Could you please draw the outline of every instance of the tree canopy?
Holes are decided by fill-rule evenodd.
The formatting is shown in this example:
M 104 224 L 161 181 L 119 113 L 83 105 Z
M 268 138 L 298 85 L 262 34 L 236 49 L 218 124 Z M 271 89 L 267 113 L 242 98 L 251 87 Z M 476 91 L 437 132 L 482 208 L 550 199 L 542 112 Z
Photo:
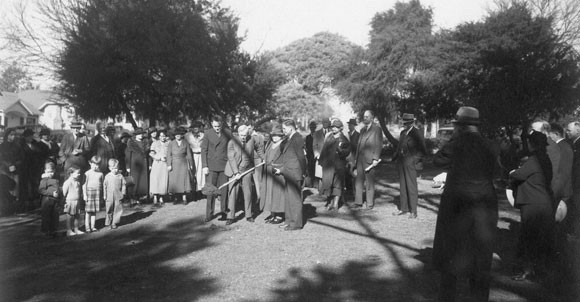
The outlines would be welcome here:
M 16 92 L 20 90 L 32 89 L 33 85 L 31 79 L 26 70 L 26 69 L 14 61 L 7 67 L 3 70 L 0 76 L 0 91 Z
M 238 49 L 242 38 L 237 37 L 238 21 L 229 10 L 209 1 L 165 0 L 88 0 L 82 5 L 70 8 L 77 19 L 66 36 L 57 71 L 61 81 L 61 93 L 77 107 L 77 111 L 81 116 L 98 118 L 114 116 L 122 112 L 131 118 L 131 112 L 149 119 L 153 124 L 155 120 L 167 121 L 187 117 L 192 118 L 217 114 L 255 113 L 263 110 L 272 90 L 262 86 L 271 84 L 267 81 L 255 81 L 259 63 Z

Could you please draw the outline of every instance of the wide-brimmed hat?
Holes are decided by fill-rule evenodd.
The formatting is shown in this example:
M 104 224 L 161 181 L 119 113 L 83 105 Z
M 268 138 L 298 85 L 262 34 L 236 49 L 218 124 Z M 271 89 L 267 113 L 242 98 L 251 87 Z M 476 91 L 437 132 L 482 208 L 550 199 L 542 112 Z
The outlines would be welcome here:
M 138 127 L 140 128 L 136 128 L 133 133 L 133 135 L 135 135 L 144 134 L 145 132 L 142 128 Z
M 83 124 L 84 123 L 78 122 L 71 122 L 70 127 L 72 129 L 80 129 Z
M 121 139 L 126 138 L 130 138 L 131 136 L 132 135 L 127 132 L 122 132 L 121 136 L 120 137 Z
M 410 123 L 415 121 L 415 118 L 413 114 L 409 113 L 405 113 L 402 115 L 402 119 L 403 123 Z
M 192 123 L 189 128 L 191 129 L 196 128 L 203 128 L 204 126 L 204 124 L 200 121 L 196 121 L 192 122 Z
M 347 123 L 348 124 L 357 126 L 356 125 L 358 124 L 356 119 L 355 118 L 351 118 Z
M 331 122 L 331 127 L 343 128 L 343 122 L 338 119 L 336 119 Z
M 271 136 L 283 136 L 284 134 L 280 125 L 274 125 L 270 133 Z
M 479 116 L 479 112 L 476 108 L 472 107 L 465 106 L 459 108 L 456 114 L 456 116 L 454 120 L 452 120 L 452 123 L 456 124 L 471 125 L 479 125 L 480 123 Z

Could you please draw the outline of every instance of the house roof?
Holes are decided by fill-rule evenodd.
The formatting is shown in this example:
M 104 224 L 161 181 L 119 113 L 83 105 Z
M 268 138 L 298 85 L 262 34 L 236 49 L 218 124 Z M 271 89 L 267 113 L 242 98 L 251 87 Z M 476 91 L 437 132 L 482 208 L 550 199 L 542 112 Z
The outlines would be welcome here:
M 42 90 L 28 90 L 17 93 L 6 92 L 4 91 L 0 92 L 0 109 L 5 111 L 10 107 L 18 102 L 31 114 L 35 114 L 40 115 L 42 110 L 48 105 L 53 104 L 67 104 L 55 93 L 50 91 Z

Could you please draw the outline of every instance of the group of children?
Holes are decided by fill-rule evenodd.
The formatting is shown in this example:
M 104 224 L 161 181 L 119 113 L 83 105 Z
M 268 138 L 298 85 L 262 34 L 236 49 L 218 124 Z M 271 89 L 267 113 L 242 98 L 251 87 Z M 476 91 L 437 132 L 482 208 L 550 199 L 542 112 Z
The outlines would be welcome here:
M 115 230 L 119 224 L 123 212 L 122 205 L 122 200 L 126 193 L 126 184 L 125 179 L 119 172 L 119 161 L 111 158 L 108 162 L 109 173 L 105 176 L 99 170 L 100 157 L 94 155 L 90 161 L 90 169 L 84 173 L 84 181 L 81 185 L 81 170 L 77 167 L 72 167 L 66 170 L 68 177 L 62 186 L 61 192 L 59 180 L 55 178 L 55 164 L 47 161 L 39 187 L 39 191 L 41 195 L 41 231 L 50 237 L 56 237 L 56 232 L 58 228 L 61 200 L 64 200 L 64 212 L 67 216 L 66 222 L 67 230 L 67 237 L 85 233 L 79 230 L 79 221 L 81 213 L 85 211 L 85 232 L 98 232 L 95 226 L 96 214 L 100 209 L 101 200 L 106 201 L 106 214 L 105 225 Z

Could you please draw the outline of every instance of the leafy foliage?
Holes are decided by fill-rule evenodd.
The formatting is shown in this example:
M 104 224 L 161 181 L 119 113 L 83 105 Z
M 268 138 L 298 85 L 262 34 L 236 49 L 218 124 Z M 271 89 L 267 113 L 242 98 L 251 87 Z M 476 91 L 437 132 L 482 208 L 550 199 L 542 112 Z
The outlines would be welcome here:
M 16 92 L 20 90 L 32 89 L 33 87 L 30 76 L 28 75 L 26 70 L 16 62 L 12 62 L 7 68 L 3 70 L 0 76 L 0 91 Z
M 62 82 L 61 91 L 77 108 L 80 115 L 86 117 L 104 117 L 113 116 L 122 112 L 131 117 L 131 110 L 138 116 L 149 118 L 151 122 L 158 120 L 168 121 L 186 117 L 194 118 L 214 114 L 229 114 L 262 110 L 271 89 L 260 87 L 269 83 L 254 81 L 259 64 L 246 54 L 239 51 L 240 39 L 237 35 L 238 21 L 229 10 L 207 1 L 171 0 L 142 0 L 130 1 L 88 0 L 86 5 L 73 9 L 77 21 L 64 42 L 65 46 L 60 58 L 58 72 Z

